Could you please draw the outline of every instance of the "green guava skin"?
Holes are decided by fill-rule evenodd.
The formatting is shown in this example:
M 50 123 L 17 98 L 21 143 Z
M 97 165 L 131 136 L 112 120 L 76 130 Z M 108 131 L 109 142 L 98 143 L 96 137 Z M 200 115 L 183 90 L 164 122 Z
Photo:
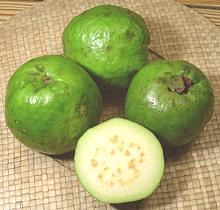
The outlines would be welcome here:
M 169 145 L 176 147 L 184 145 L 190 142 L 199 135 L 213 114 L 215 100 L 212 87 L 207 77 L 194 65 L 183 60 L 171 61 L 160 60 L 149 64 L 139 71 L 132 81 L 127 94 L 125 106 L 125 112 L 126 118 L 141 124 L 149 129 L 157 135 L 165 145 Z M 184 76 L 190 79 L 192 83 L 187 92 L 182 94 L 175 91 L 170 91 L 170 83 L 172 79 L 180 76 Z
M 135 74 L 138 71 L 147 63 L 148 53 L 148 47 L 150 40 L 150 34 L 146 26 L 144 19 L 137 14 L 127 9 L 111 5 L 102 5 L 90 9 L 75 17 L 71 21 L 64 30 L 63 35 L 63 41 L 64 55 L 74 60 L 84 67 L 103 84 L 121 88 L 128 87 L 131 79 Z
M 73 61 L 61 56 L 51 56 L 49 55 L 36 58 L 29 61 L 22 65 L 12 76 L 7 86 L 5 108 L 5 116 L 7 125 L 11 130 L 15 137 L 29 147 L 43 153 L 53 155 L 59 155 L 74 150 L 78 138 L 90 127 L 94 126 L 99 122 L 102 108 L 101 95 L 96 85 L 86 71 Z

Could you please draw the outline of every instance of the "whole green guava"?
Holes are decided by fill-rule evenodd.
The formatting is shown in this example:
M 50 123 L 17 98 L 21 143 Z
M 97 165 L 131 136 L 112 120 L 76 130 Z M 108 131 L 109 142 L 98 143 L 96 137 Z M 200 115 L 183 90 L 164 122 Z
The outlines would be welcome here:
M 90 9 L 75 17 L 71 21 L 64 30 L 63 35 L 63 42 L 64 54 L 84 67 L 103 84 L 107 84 L 116 87 L 127 87 L 129 84 L 131 79 L 135 74 L 139 70 L 147 63 L 148 51 L 148 45 L 150 41 L 150 34 L 142 17 L 130 10 L 118 6 L 108 5 L 101 5 Z
M 70 59 L 60 56 L 42 56 L 31 60 L 22 65 L 12 76 L 7 86 L 5 106 L 5 116 L 7 125 L 11 130 L 14 136 L 27 146 L 43 153 L 55 155 L 62 154 L 74 150 L 78 138 L 90 127 L 96 125 L 99 121 L 102 107 L 101 96 L 99 91 L 96 85 L 87 72 L 83 70 L 80 66 Z
M 176 61 L 164 61 L 160 60 L 147 65 L 141 70 L 136 75 L 132 81 L 128 91 L 126 99 L 125 112 L 126 117 L 129 119 L 139 123 L 153 131 L 161 140 L 175 147 L 184 145 L 190 142 L 198 136 L 213 114 L 214 104 L 214 93 L 208 78 L 194 65 L 185 61 L 178 60 Z

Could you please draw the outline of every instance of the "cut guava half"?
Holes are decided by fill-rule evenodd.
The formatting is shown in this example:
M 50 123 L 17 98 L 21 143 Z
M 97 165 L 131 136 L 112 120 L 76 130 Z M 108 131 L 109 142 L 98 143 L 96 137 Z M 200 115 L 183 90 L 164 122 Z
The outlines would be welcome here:
M 75 166 L 77 175 L 81 184 L 85 189 L 90 194 L 98 200 L 105 203 L 122 203 L 136 201 L 148 197 L 157 187 L 162 179 L 164 168 L 164 159 L 162 147 L 157 139 L 152 132 L 138 124 L 128 120 L 120 118 L 114 118 L 89 129 L 82 135 L 77 144 L 75 152 Z

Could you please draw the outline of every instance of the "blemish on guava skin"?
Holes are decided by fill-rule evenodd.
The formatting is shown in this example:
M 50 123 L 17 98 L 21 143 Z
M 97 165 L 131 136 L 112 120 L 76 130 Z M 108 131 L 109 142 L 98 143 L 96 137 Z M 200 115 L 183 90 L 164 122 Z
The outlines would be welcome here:
M 44 142 L 39 142 L 38 144 L 41 146 L 45 145 L 44 144 Z
M 41 75 L 41 73 L 37 71 L 33 71 L 29 72 L 27 72 L 25 73 L 33 77 Z
M 85 51 L 84 53 L 84 57 L 87 58 L 88 58 L 88 55 Z
M 192 68 L 192 67 L 187 65 L 185 66 L 184 66 L 182 70 L 185 72 L 190 72 Z
M 125 35 L 128 40 L 132 40 L 135 36 L 135 33 L 129 30 L 127 30 L 125 34 Z
M 158 77 L 156 81 L 158 84 L 164 84 L 165 83 L 166 84 L 168 80 L 169 79 L 167 79 L 163 77 Z
M 59 110 L 62 112 L 66 111 L 65 110 L 65 105 L 61 104 L 63 105 L 59 106 Z
M 24 133 L 26 133 L 26 130 L 27 129 L 23 128 L 20 130 Z
M 45 69 L 43 65 L 39 64 L 35 65 L 34 64 L 34 68 L 37 70 L 42 73 L 45 72 Z
M 77 107 L 76 112 L 79 114 L 76 116 L 80 117 L 85 116 L 87 114 L 88 110 L 86 105 L 85 104 L 81 104 Z
M 112 46 L 108 46 L 104 49 L 108 52 L 112 50 Z
M 108 11 L 104 13 L 104 16 L 109 16 L 113 13 L 110 11 Z
M 175 107 L 176 106 L 176 102 L 174 98 L 172 98 L 172 106 Z
M 45 87 L 43 85 L 35 89 L 33 89 L 34 94 L 36 94 Z

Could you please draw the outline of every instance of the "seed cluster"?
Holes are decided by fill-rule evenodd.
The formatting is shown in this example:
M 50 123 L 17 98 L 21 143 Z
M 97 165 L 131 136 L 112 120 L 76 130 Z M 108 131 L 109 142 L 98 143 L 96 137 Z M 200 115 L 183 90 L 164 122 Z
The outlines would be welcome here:
M 130 140 L 123 137 L 117 135 L 113 135 L 108 141 L 106 145 L 100 145 L 96 147 L 94 153 L 93 158 L 90 159 L 90 163 L 93 169 L 96 171 L 98 180 L 103 184 L 111 187 L 119 184 L 122 186 L 129 184 L 135 181 L 140 175 L 140 167 L 145 161 L 145 154 L 141 147 L 138 143 L 134 143 Z M 104 161 L 107 159 L 109 161 Z

